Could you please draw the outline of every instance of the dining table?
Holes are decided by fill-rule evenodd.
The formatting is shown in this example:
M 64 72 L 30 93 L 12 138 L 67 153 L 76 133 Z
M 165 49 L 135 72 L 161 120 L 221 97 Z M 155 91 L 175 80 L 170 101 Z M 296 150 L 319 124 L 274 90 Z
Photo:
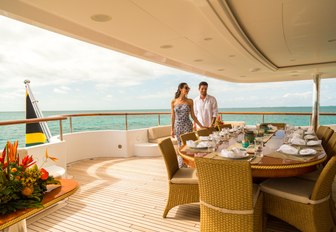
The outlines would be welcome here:
M 325 162 L 327 158 L 326 154 L 321 144 L 318 144 L 314 146 L 300 145 L 291 145 L 299 150 L 307 148 L 315 149 L 316 154 L 306 155 L 295 154 L 297 155 L 287 154 L 277 150 L 285 143 L 285 130 L 276 130 L 261 136 L 264 142 L 264 146 L 262 150 L 262 155 L 256 155 L 253 144 L 246 148 L 243 148 L 241 140 L 243 135 L 242 134 L 234 135 L 224 141 L 221 141 L 215 148 L 211 147 L 203 148 L 199 149 L 185 145 L 178 149 L 178 153 L 189 167 L 195 167 L 194 157 L 201 157 L 215 159 L 231 159 L 220 156 L 223 149 L 230 150 L 234 148 L 242 150 L 246 150 L 246 157 L 238 159 L 240 160 L 245 160 L 249 161 L 251 165 L 252 175 L 255 178 L 274 178 L 298 176 L 316 170 L 317 166 Z

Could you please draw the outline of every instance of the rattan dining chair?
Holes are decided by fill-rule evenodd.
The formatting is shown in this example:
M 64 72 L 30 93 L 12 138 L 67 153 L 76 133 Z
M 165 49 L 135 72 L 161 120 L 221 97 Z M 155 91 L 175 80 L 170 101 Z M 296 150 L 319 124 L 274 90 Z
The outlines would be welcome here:
M 333 202 L 331 197 L 332 185 L 336 172 L 336 158 L 334 155 L 324 168 L 316 181 L 311 181 L 294 177 L 289 178 L 269 179 L 261 183 L 261 189 L 264 193 L 264 208 L 267 213 L 276 217 L 294 226 L 301 231 L 317 231 L 321 232 L 326 231 L 332 231 L 334 225 L 332 211 L 335 208 L 331 207 Z
M 201 129 L 197 131 L 197 135 L 200 136 L 208 136 L 214 132 L 215 131 L 217 131 L 217 128 L 213 127 L 211 127 L 209 128 Z
M 181 140 L 183 145 L 186 145 L 186 141 L 190 140 L 194 140 L 194 141 L 198 140 L 198 135 L 197 137 L 196 132 L 191 132 L 187 133 L 180 135 Z
M 159 143 L 159 147 L 164 159 L 168 176 L 169 190 L 168 197 L 165 209 L 163 215 L 165 219 L 170 209 L 176 206 L 190 203 L 199 202 L 199 197 L 198 180 L 195 169 L 189 168 L 179 168 L 175 149 L 172 142 L 170 138 L 167 138 Z
M 263 226 L 262 219 L 262 195 L 259 190 L 259 185 L 252 185 L 252 177 L 250 165 L 248 161 L 228 160 L 220 160 L 204 158 L 199 158 L 195 157 L 195 162 L 199 180 L 201 213 L 200 224 L 200 231 L 203 232 L 245 231 L 262 231 Z
M 316 134 L 318 138 L 318 139 L 322 140 L 322 137 L 325 132 L 328 128 L 331 128 L 327 126 L 319 126 L 316 132 Z
M 232 127 L 233 129 L 232 124 L 224 124 L 222 125 L 218 125 L 218 130 L 221 131 L 223 129 L 232 129 Z
M 327 128 L 323 134 L 322 135 L 322 145 L 325 150 L 327 145 L 327 144 L 330 138 L 334 132 L 334 130 L 330 128 Z

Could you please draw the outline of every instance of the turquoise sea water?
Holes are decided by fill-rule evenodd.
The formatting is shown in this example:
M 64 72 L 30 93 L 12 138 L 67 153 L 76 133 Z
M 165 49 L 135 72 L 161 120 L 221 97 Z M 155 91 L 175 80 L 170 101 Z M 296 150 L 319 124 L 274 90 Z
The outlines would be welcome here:
M 72 119 L 73 129 L 74 132 L 95 130 L 125 130 L 125 116 L 99 116 L 97 117 L 76 117 Z M 7 140 L 19 140 L 19 146 L 21 147 L 25 146 L 25 124 L 20 125 L 0 126 L 0 147 L 4 146 Z M 222 108 L 218 110 L 221 112 L 311 112 L 311 107 L 263 107 L 259 108 Z M 128 129 L 136 129 L 149 127 L 158 125 L 158 115 L 146 115 L 144 116 L 128 116 Z M 265 115 L 265 122 L 285 122 L 297 126 L 302 125 L 302 126 L 310 124 L 310 116 L 303 116 L 273 115 L 269 116 Z M 249 125 L 254 125 L 262 121 L 262 115 L 223 115 L 223 121 L 244 121 Z M 24 119 L 25 117 L 25 112 L 0 112 L 0 121 Z M 43 113 L 45 117 L 53 115 L 98 112 L 99 111 L 44 111 Z M 320 116 L 320 124 L 336 124 L 336 116 Z M 48 123 L 52 135 L 59 135 L 59 121 L 49 122 Z M 162 115 L 160 119 L 161 125 L 170 125 L 170 115 Z M 336 112 L 336 106 L 325 106 L 320 108 L 320 112 Z M 153 110 L 130 110 L 126 112 L 171 112 L 167 109 Z M 65 120 L 63 123 L 63 133 L 70 133 L 69 120 Z M 100 111 L 99 112 L 122 112 L 120 111 Z

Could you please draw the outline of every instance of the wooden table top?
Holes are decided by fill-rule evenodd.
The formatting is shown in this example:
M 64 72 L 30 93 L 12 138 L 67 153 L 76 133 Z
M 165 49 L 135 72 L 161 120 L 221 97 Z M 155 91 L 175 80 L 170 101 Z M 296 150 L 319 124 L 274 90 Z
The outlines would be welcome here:
M 326 153 L 321 145 L 311 147 L 317 150 L 317 154 L 312 157 L 292 157 L 289 155 L 281 154 L 277 154 L 276 150 L 283 144 L 284 140 L 284 135 L 283 131 L 279 131 L 268 138 L 263 151 L 264 157 L 257 158 L 257 162 L 251 161 L 252 174 L 254 178 L 255 177 L 267 178 L 272 177 L 282 177 L 297 176 L 315 170 L 317 165 L 324 162 L 326 159 Z M 183 158 L 186 163 L 191 167 L 195 167 L 194 160 L 194 155 L 201 156 L 212 153 L 211 149 L 202 151 L 200 150 L 187 149 L 185 145 L 179 149 L 179 153 Z M 225 142 L 217 148 L 217 153 L 224 148 L 229 148 L 233 146 L 242 146 L 237 143 L 237 138 L 231 138 L 230 140 Z
M 75 193 L 79 186 L 79 185 L 75 180 L 69 179 L 60 179 L 59 181 L 61 182 L 61 186 L 54 189 L 49 192 L 45 193 L 45 195 L 42 201 L 42 203 L 43 207 L 39 208 L 32 208 L 20 210 L 17 210 L 16 212 L 3 216 L 1 216 L 0 221 L 0 230 L 2 230 L 22 220 L 27 218 L 48 207 L 66 198 L 74 193 Z

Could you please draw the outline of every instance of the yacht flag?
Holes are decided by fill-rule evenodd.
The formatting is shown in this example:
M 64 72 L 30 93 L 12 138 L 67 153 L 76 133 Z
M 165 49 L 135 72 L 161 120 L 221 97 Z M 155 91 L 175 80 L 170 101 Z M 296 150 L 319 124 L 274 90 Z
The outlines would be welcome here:
M 46 122 L 42 122 L 38 123 L 32 123 L 26 124 L 26 146 L 31 146 L 45 143 L 48 139 L 48 142 L 51 136 L 51 135 L 50 131 Z M 35 100 L 29 85 L 30 81 L 29 80 L 25 80 L 26 92 L 26 119 L 38 118 L 42 118 L 43 116 L 37 104 L 37 101 Z

